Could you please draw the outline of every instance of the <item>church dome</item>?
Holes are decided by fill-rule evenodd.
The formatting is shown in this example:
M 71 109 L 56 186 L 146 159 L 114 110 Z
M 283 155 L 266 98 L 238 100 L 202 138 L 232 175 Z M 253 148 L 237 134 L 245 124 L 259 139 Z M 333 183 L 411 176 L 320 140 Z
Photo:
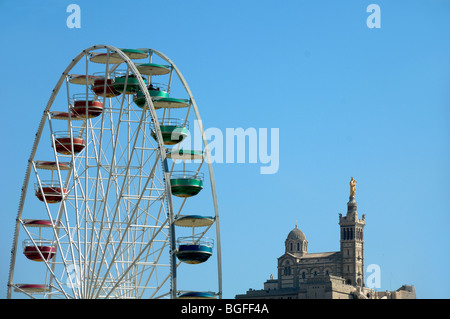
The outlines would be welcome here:
M 306 238 L 304 234 L 301 230 L 297 228 L 297 224 L 294 229 L 288 234 L 287 240 L 299 240 L 303 241 L 307 239 Z
M 307 249 L 308 243 L 304 234 L 301 230 L 297 228 L 297 224 L 294 229 L 289 233 L 285 242 L 285 249 L 286 253 L 296 254 L 302 255 L 306 253 L 307 253 Z

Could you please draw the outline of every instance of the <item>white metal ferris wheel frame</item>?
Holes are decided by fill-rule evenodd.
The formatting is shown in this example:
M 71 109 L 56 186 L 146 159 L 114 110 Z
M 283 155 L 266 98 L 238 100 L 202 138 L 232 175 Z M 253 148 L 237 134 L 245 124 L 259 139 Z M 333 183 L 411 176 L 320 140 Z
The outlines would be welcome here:
M 16 255 L 18 251 L 18 242 L 20 226 L 22 225 L 22 214 L 24 207 L 27 190 L 29 185 L 30 175 L 33 168 L 33 163 L 42 133 L 44 127 L 47 120 L 48 113 L 63 83 L 67 78 L 71 69 L 85 56 L 87 57 L 90 52 L 101 49 L 106 49 L 108 53 L 116 54 L 125 62 L 130 73 L 135 75 L 141 90 L 144 94 L 146 105 L 144 106 L 143 113 L 148 109 L 156 132 L 156 137 L 159 150 L 159 160 L 164 167 L 166 159 L 166 152 L 156 111 L 149 93 L 139 71 L 129 57 L 119 49 L 115 47 L 107 45 L 94 45 L 80 52 L 71 62 L 64 71 L 52 92 L 39 125 L 28 162 L 20 198 L 14 234 L 8 283 L 7 298 L 11 297 L 16 259 Z M 206 160 L 208 167 L 214 210 L 214 215 L 216 227 L 217 266 L 218 282 L 218 297 L 222 299 L 222 270 L 220 233 L 219 218 L 217 198 L 211 157 L 203 127 L 202 121 L 195 100 L 189 87 L 185 79 L 178 68 L 167 56 L 160 52 L 152 49 L 145 48 L 140 50 L 150 53 L 154 53 L 169 64 L 176 73 L 188 95 L 197 120 L 203 143 Z M 169 217 L 169 229 L 171 248 L 170 246 L 171 278 L 170 297 L 175 299 L 177 290 L 177 270 L 175 251 L 175 245 L 174 216 L 170 183 L 170 172 L 164 169 L 164 176 Z M 120 64 L 118 64 L 110 70 L 114 70 Z

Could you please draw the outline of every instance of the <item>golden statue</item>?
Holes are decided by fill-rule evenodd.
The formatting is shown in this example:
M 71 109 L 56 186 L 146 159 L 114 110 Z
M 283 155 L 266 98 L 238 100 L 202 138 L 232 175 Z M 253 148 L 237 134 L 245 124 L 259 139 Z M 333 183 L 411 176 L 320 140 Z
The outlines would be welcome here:
M 353 177 L 351 177 L 350 186 L 350 198 L 354 198 L 355 197 L 356 187 L 356 179 L 355 181 Z

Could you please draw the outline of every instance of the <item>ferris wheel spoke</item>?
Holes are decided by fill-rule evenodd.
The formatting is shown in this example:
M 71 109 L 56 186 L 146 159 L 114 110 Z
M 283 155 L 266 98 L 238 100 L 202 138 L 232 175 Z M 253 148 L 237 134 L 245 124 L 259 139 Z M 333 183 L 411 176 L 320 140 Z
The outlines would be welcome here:
M 114 126 L 112 120 L 112 115 L 110 119 L 111 130 L 112 154 L 112 158 L 110 164 L 110 172 L 108 178 L 106 187 L 104 191 L 105 192 L 104 203 L 102 211 L 101 221 L 99 233 L 102 233 L 104 221 L 106 216 L 108 199 L 110 192 L 111 183 L 117 182 L 114 177 L 115 177 L 114 171 L 115 171 L 116 152 L 118 143 L 119 131 L 120 125 L 117 126 L 117 131 L 114 131 L 113 128 Z M 98 251 L 100 245 L 97 245 L 94 260 L 97 260 Z M 102 263 L 101 262 L 98 271 L 97 276 L 94 277 L 97 282 L 98 275 L 100 271 Z M 119 119 L 123 112 L 123 106 L 120 110 Z M 102 255 L 105 256 L 106 248 Z
M 134 220 L 133 219 L 138 210 L 139 206 L 139 202 L 141 201 L 144 194 L 144 191 L 142 191 L 140 197 L 135 205 L 135 207 L 131 213 L 131 214 L 125 221 L 125 228 L 121 230 L 122 236 L 119 241 L 119 242 L 116 247 L 121 247 L 123 242 L 128 234 L 128 229 L 130 228 L 131 224 Z M 147 179 L 146 183 L 143 189 L 145 190 L 148 184 L 152 181 L 152 177 L 154 174 L 156 167 L 157 163 L 157 159 L 152 169 L 152 171 L 150 175 Z M 116 259 L 119 252 L 118 248 L 111 258 L 111 264 L 113 264 Z M 110 232 L 107 236 L 108 239 L 111 238 L 111 234 L 112 228 L 110 228 Z M 111 242 L 110 240 L 107 240 L 107 244 Z M 102 259 L 106 257 L 104 253 Z M 125 249 L 128 247 L 123 247 L 121 248 Z M 119 202 L 115 204 L 118 206 Z M 109 272 L 109 269 L 106 271 Z
M 91 225 L 90 238 L 89 242 L 92 244 L 86 246 L 86 255 L 89 256 L 85 264 L 84 271 L 84 275 L 86 279 L 86 276 L 93 277 L 96 263 L 95 258 L 93 261 L 92 257 L 94 245 L 92 243 L 94 242 L 94 238 L 99 242 L 101 242 L 101 232 L 97 231 L 95 227 L 97 220 L 97 207 L 100 211 L 102 205 L 107 205 L 106 201 L 102 201 L 105 196 L 105 191 L 103 187 L 103 176 L 101 170 L 101 165 L 97 165 L 96 176 L 94 190 L 94 206 L 92 210 L 92 214 L 90 220 Z M 101 163 L 100 158 L 102 155 L 95 151 L 95 154 L 97 154 L 97 163 Z M 88 295 L 92 287 L 86 287 L 86 295 Z M 99 147 L 101 150 L 102 140 L 100 137 Z M 86 220 L 86 226 L 87 228 L 90 221 Z M 100 196 L 100 205 L 97 204 Z M 100 222 L 103 226 L 103 217 Z M 91 268 L 93 262 L 94 264 L 94 268 Z M 103 125 L 103 117 L 102 119 L 102 127 Z M 100 246 L 98 244 L 97 248 Z M 103 131 L 102 129 L 101 135 Z
M 117 282 L 112 288 L 106 297 L 108 297 L 111 293 L 111 292 L 115 290 L 118 285 L 132 268 L 134 266 L 141 256 L 141 255 L 145 253 L 148 247 L 152 244 L 154 239 L 159 233 L 163 228 L 168 221 L 167 219 L 161 226 L 157 231 L 156 229 L 156 231 L 151 239 L 139 253 L 136 257 L 134 261 L 129 265 L 117 281 Z
M 116 209 L 114 215 L 113 221 L 115 220 L 119 205 L 119 202 L 116 202 L 115 207 L 116 205 Z M 120 191 L 120 194 L 117 196 L 118 200 L 123 196 L 123 186 L 125 185 L 122 185 L 122 187 Z M 106 254 L 105 256 L 106 249 L 103 254 L 102 260 L 104 258 L 105 258 Z M 111 237 L 111 232 L 110 230 L 108 237 L 109 238 Z M 106 243 L 107 246 L 110 241 L 108 240 Z M 127 168 L 128 170 L 129 168 L 129 164 Z M 101 266 L 100 268 L 99 266 L 99 272 L 100 270 Z

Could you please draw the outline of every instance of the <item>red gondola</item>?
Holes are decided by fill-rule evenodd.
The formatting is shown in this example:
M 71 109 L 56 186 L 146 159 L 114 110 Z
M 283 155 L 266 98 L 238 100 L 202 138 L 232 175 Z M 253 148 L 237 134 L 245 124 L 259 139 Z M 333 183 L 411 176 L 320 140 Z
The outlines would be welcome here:
M 36 184 L 35 190 L 35 194 L 37 198 L 41 201 L 45 201 L 48 203 L 57 203 L 62 201 L 64 197 L 68 194 L 68 189 L 64 188 L 61 189 L 59 186 L 55 186 L 47 184 L 43 184 L 42 187 L 42 191 L 39 185 L 40 184 Z
M 50 290 L 50 286 L 49 285 L 37 284 L 20 284 L 19 286 L 18 284 L 14 290 L 14 291 L 18 292 L 35 293 L 44 293 L 49 291 Z
M 91 89 L 96 95 L 109 98 L 117 96 L 121 94 L 121 92 L 117 91 L 113 86 L 114 80 L 112 79 L 99 78 L 94 81 L 92 87 L 91 85 Z
M 74 102 L 74 105 L 72 109 L 73 113 L 77 115 L 82 118 L 86 118 L 86 113 L 88 118 L 93 118 L 98 116 L 102 114 L 103 109 L 103 105 L 104 104 L 99 101 L 94 101 L 78 100 Z
M 67 155 L 71 155 L 72 153 L 77 154 L 82 151 L 85 147 L 85 143 L 84 139 L 80 138 L 62 137 L 55 137 L 55 147 L 57 152 L 61 154 Z
M 29 260 L 37 261 L 41 262 L 45 260 L 49 260 L 56 255 L 56 247 L 49 241 L 35 241 L 36 245 L 35 246 L 31 240 L 25 240 L 23 244 L 23 248 L 24 248 L 23 252 L 26 258 L 31 259 Z

